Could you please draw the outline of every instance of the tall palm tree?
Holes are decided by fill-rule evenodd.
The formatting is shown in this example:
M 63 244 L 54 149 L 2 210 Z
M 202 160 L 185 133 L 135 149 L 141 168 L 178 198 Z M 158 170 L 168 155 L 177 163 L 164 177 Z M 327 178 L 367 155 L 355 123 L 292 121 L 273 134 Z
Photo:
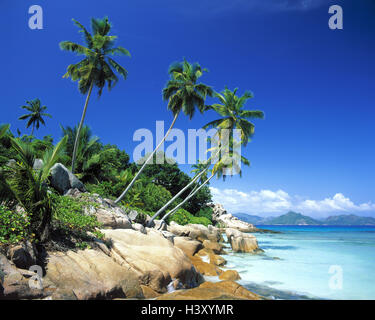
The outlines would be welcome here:
M 205 109 L 205 100 L 207 96 L 212 96 L 213 92 L 212 88 L 202 83 L 197 83 L 199 78 L 201 77 L 206 69 L 202 69 L 198 63 L 190 64 L 185 58 L 183 62 L 177 62 L 172 64 L 169 69 L 170 79 L 163 90 L 163 99 L 168 101 L 168 110 L 172 111 L 174 117 L 170 127 L 164 137 L 149 156 L 131 182 L 120 196 L 114 203 L 118 203 L 125 196 L 147 164 L 153 157 L 155 153 L 169 135 L 181 111 L 191 119 L 193 117 L 196 107 L 202 114 Z
M 209 127 L 215 127 L 221 129 L 230 129 L 228 130 L 239 129 L 241 132 L 241 137 L 242 143 L 245 147 L 254 133 L 254 124 L 247 119 L 264 119 L 264 112 L 257 110 L 243 110 L 246 101 L 254 96 L 251 92 L 247 91 L 239 98 L 236 94 L 238 90 L 237 88 L 232 91 L 227 88 L 220 93 L 215 93 L 215 97 L 218 98 L 221 103 L 214 104 L 206 108 L 215 110 L 222 118 L 210 122 L 203 127 L 205 129 Z
M 52 117 L 51 115 L 45 112 L 44 112 L 47 108 L 46 106 L 42 106 L 41 103 L 40 99 L 36 98 L 36 99 L 30 101 L 26 101 L 27 105 L 26 105 L 20 107 L 30 112 L 19 117 L 19 120 L 24 120 L 29 119 L 26 126 L 28 129 L 31 125 L 32 126 L 31 135 L 33 135 L 34 131 L 35 128 L 39 130 L 40 124 L 46 125 L 44 120 L 43 117 Z
M 223 177 L 224 180 L 229 170 L 232 174 L 233 169 L 242 176 L 242 171 L 240 166 L 240 162 L 248 166 L 250 165 L 249 160 L 244 157 L 240 155 L 234 150 L 231 150 L 224 155 L 225 156 L 220 156 L 219 160 L 216 163 L 213 167 L 211 174 L 196 190 L 189 195 L 179 204 L 165 215 L 163 217 L 160 222 L 166 221 L 167 218 L 172 215 L 185 203 L 189 200 L 202 188 L 209 183 L 212 178 L 216 175 L 218 179 L 219 178 Z
M 122 55 L 130 56 L 129 51 L 122 47 L 115 47 L 116 36 L 109 35 L 111 27 L 107 17 L 101 19 L 91 18 L 91 25 L 92 33 L 89 33 L 85 27 L 77 21 L 73 19 L 74 24 L 79 27 L 84 36 L 85 46 L 69 41 L 64 41 L 60 43 L 60 49 L 71 52 L 84 56 L 84 59 L 75 64 L 68 65 L 66 74 L 62 77 L 66 78 L 69 77 L 74 81 L 78 81 L 78 87 L 80 92 L 87 95 L 81 119 L 76 136 L 72 159 L 72 171 L 74 174 L 76 157 L 79 141 L 80 132 L 84 121 L 90 97 L 94 86 L 98 87 L 98 95 L 101 96 L 103 88 L 107 84 L 110 91 L 119 80 L 112 68 L 121 76 L 126 80 L 128 71 L 120 65 L 109 56 Z

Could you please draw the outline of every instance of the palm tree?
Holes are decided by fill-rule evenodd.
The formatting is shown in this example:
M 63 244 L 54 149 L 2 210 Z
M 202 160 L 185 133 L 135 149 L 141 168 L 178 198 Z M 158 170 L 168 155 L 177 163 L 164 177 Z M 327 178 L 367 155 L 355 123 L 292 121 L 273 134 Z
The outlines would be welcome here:
M 29 231 L 35 233 L 38 240 L 42 242 L 47 241 L 50 234 L 50 225 L 52 217 L 53 206 L 47 183 L 51 167 L 61 158 L 68 137 L 65 137 L 58 143 L 54 149 L 50 149 L 45 152 L 43 158 L 43 164 L 41 168 L 36 171 L 33 167 L 35 159 L 35 154 L 31 145 L 20 140 L 10 137 L 11 145 L 17 156 L 18 161 L 2 168 L 0 172 L 0 203 L 3 203 L 11 207 L 17 204 L 21 206 L 28 215 L 28 219 L 30 223 Z M 4 133 L 2 129 L 0 136 Z
M 179 204 L 165 215 L 163 217 L 161 220 L 161 224 L 170 216 L 176 212 L 180 207 L 190 199 L 202 188 L 216 175 L 219 178 L 223 177 L 224 181 L 228 171 L 231 171 L 229 175 L 232 175 L 232 171 L 234 170 L 242 176 L 242 171 L 240 166 L 239 161 L 248 166 L 250 165 L 249 160 L 244 157 L 239 155 L 236 151 L 231 150 L 223 156 L 220 156 L 220 158 L 213 167 L 211 174 L 196 190 L 189 195 Z
M 236 94 L 238 90 L 237 88 L 232 91 L 227 88 L 220 93 L 215 93 L 215 97 L 218 98 L 221 104 L 214 104 L 206 108 L 212 109 L 222 116 L 222 118 L 213 121 L 205 125 L 203 128 L 214 127 L 221 129 L 230 129 L 228 130 L 239 129 L 241 132 L 242 143 L 245 147 L 254 133 L 254 124 L 246 119 L 264 119 L 264 112 L 257 110 L 243 110 L 244 107 L 247 100 L 253 97 L 252 93 L 248 91 L 245 92 L 243 96 L 239 97 Z
M 6 135 L 8 130 L 9 130 L 10 126 L 9 124 L 5 124 L 7 125 L 2 125 L 0 128 L 0 139 Z
M 94 86 L 98 87 L 98 95 L 101 96 L 103 88 L 107 84 L 110 91 L 119 80 L 112 68 L 121 76 L 126 80 L 128 71 L 108 56 L 121 55 L 131 56 L 129 51 L 122 47 L 115 47 L 116 36 L 109 35 L 111 27 L 107 17 L 101 19 L 91 19 L 91 24 L 92 34 L 88 32 L 86 28 L 77 21 L 73 19 L 74 23 L 79 27 L 84 36 L 86 46 L 69 41 L 64 41 L 59 44 L 62 50 L 70 51 L 79 55 L 83 55 L 84 59 L 75 64 L 68 65 L 66 74 L 62 77 L 66 78 L 69 77 L 74 81 L 78 81 L 78 85 L 79 91 L 83 94 L 87 94 L 80 123 L 78 129 L 74 145 L 72 160 L 72 171 L 74 174 L 76 157 L 79 141 L 80 132 L 84 121 L 90 97 Z
M 118 203 L 125 196 L 147 164 L 153 157 L 155 153 L 169 135 L 181 111 L 191 119 L 193 116 L 197 107 L 202 114 L 205 109 L 205 100 L 207 96 L 212 96 L 213 92 L 212 88 L 202 83 L 196 83 L 206 69 L 202 69 L 198 63 L 190 64 L 185 58 L 184 61 L 173 63 L 170 67 L 168 72 L 171 78 L 167 83 L 165 88 L 163 90 L 163 99 L 168 101 L 168 110 L 172 111 L 174 117 L 170 127 L 164 137 L 149 156 L 131 182 L 120 196 L 114 203 Z
M 41 103 L 40 99 L 36 98 L 36 99 L 30 101 L 26 101 L 27 105 L 25 105 L 20 107 L 30 112 L 19 117 L 19 120 L 24 120 L 29 119 L 26 126 L 28 129 L 31 125 L 32 126 L 31 135 L 33 135 L 35 127 L 37 129 L 39 129 L 41 122 L 44 126 L 45 125 L 45 121 L 44 121 L 43 117 L 53 117 L 49 114 L 44 112 L 47 108 L 46 106 L 41 106 Z
M 93 135 L 91 129 L 87 125 L 83 125 L 79 134 L 78 141 L 78 146 L 76 150 L 76 158 L 75 162 L 76 172 L 81 172 L 84 165 L 86 161 L 94 154 L 99 151 L 99 138 Z M 78 126 L 71 127 L 69 126 L 65 127 L 61 126 L 62 134 L 63 136 L 67 136 L 68 138 L 66 146 L 66 160 L 63 162 L 68 162 L 72 160 L 73 153 L 75 142 L 77 136 L 78 130 Z
M 199 176 L 199 181 L 194 187 L 191 191 L 188 196 L 189 196 L 203 183 L 207 180 L 208 176 L 208 171 L 209 167 L 206 162 L 202 162 L 198 161 L 198 163 L 193 165 L 192 164 L 192 168 L 191 172 L 195 175 L 193 176 Z

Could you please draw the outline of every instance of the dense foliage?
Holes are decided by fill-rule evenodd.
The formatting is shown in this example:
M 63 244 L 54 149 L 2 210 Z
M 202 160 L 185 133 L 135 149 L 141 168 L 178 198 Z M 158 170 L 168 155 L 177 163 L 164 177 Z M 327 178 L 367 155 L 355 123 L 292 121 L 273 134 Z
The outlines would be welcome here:
M 41 240 L 41 223 L 48 225 L 48 233 L 56 232 L 62 235 L 73 235 L 77 245 L 81 245 L 87 237 L 88 232 L 95 233 L 99 225 L 94 217 L 84 215 L 84 204 L 71 198 L 60 196 L 48 191 L 48 173 L 44 172 L 43 180 L 38 175 L 38 171 L 33 170 L 34 159 L 43 159 L 49 168 L 58 161 L 62 163 L 69 168 L 73 150 L 76 128 L 62 127 L 62 133 L 64 137 L 64 143 L 59 145 L 59 151 L 52 160 L 50 158 L 56 148 L 51 137 L 47 136 L 40 139 L 27 135 L 16 137 L 8 130 L 6 135 L 0 136 L 0 160 L 1 174 L 7 182 L 18 194 L 11 197 L 12 201 L 3 201 L 0 220 L 2 226 L 0 238 L 2 243 L 14 243 L 29 239 Z M 99 138 L 95 137 L 86 125 L 81 129 L 79 149 L 77 155 L 77 177 L 85 183 L 87 190 L 91 193 L 96 193 L 105 198 L 115 199 L 129 183 L 141 165 L 129 162 L 130 157 L 126 152 L 113 145 L 105 145 L 101 143 Z M 147 216 L 151 216 L 192 180 L 188 175 L 179 169 L 178 165 L 159 153 L 159 157 L 164 157 L 164 164 L 153 164 L 147 165 L 139 178 L 120 204 L 126 209 L 134 209 L 140 213 L 138 220 L 144 224 Z M 206 225 L 210 223 L 209 215 L 203 214 L 201 208 L 211 201 L 211 196 L 208 187 L 204 187 L 189 201 L 184 205 L 182 209 L 188 218 L 186 223 L 202 223 Z M 15 214 L 11 215 L 17 202 L 22 199 L 24 215 Z M 172 208 L 188 195 L 196 185 L 193 185 L 169 206 Z M 2 197 L 6 196 L 2 188 Z M 177 215 L 176 219 L 182 218 Z M 38 206 L 33 205 L 38 202 Z
M 181 208 L 176 211 L 177 212 L 169 217 L 168 218 L 168 222 L 169 224 L 172 220 L 173 221 L 181 225 L 192 224 L 201 224 L 207 226 L 213 223 L 212 222 L 211 220 L 204 216 L 194 216 L 190 213 L 184 209 Z
M 24 215 L 18 212 L 14 212 L 5 207 L 0 204 L 0 244 L 12 244 L 20 242 L 28 238 L 30 238 L 33 236 L 28 234 L 29 223 Z

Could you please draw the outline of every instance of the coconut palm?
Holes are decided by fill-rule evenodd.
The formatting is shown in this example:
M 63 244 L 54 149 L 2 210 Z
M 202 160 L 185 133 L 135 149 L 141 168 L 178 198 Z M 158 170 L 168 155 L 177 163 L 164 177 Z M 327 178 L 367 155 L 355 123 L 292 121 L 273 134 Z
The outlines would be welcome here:
M 221 103 L 211 105 L 206 108 L 212 109 L 222 116 L 222 118 L 212 121 L 205 125 L 203 128 L 213 127 L 221 129 L 227 129 L 231 130 L 236 129 L 240 130 L 242 143 L 246 146 L 249 140 L 254 135 L 254 124 L 247 119 L 264 119 L 264 112 L 257 110 L 243 110 L 246 101 L 254 96 L 251 92 L 247 91 L 239 98 L 236 94 L 238 90 L 237 88 L 232 91 L 227 88 L 220 93 L 215 93 L 215 97 L 218 98 Z
M 36 98 L 36 99 L 30 101 L 26 101 L 27 105 L 24 105 L 20 107 L 30 112 L 27 114 L 25 114 L 19 117 L 19 120 L 24 120 L 28 119 L 28 121 L 26 126 L 28 129 L 31 125 L 32 126 L 31 135 L 32 136 L 34 132 L 34 128 L 39 129 L 40 125 L 41 124 L 45 125 L 45 121 L 44 121 L 43 117 L 52 117 L 51 115 L 45 112 L 44 112 L 47 108 L 46 106 L 42 106 L 41 103 L 40 99 Z
M 83 167 L 90 157 L 99 151 L 99 139 L 97 136 L 93 136 L 91 129 L 87 125 L 83 125 L 79 134 L 78 141 L 78 146 L 76 150 L 76 158 L 75 162 L 76 172 L 82 172 Z M 75 142 L 77 135 L 78 130 L 78 126 L 71 127 L 69 126 L 65 127 L 61 126 L 62 134 L 63 136 L 67 136 L 68 138 L 66 146 L 66 160 L 63 162 L 71 162 L 73 154 Z
M 207 180 L 208 176 L 209 164 L 208 166 L 206 162 L 197 161 L 199 162 L 197 164 L 193 164 L 192 167 L 191 173 L 195 174 L 193 175 L 195 176 L 199 176 L 199 180 L 191 191 L 188 196 L 194 192 L 202 183 Z
M 174 117 L 170 127 L 163 138 L 146 160 L 131 182 L 120 196 L 115 202 L 118 203 L 126 194 L 150 160 L 152 159 L 155 153 L 169 135 L 181 111 L 191 119 L 195 113 L 196 107 L 202 114 L 206 107 L 205 104 L 205 100 L 207 96 L 212 96 L 213 92 L 212 88 L 202 83 L 197 83 L 199 78 L 201 77 L 206 69 L 202 69 L 198 63 L 190 64 L 185 58 L 184 61 L 172 64 L 169 69 L 170 79 L 163 90 L 163 99 L 168 101 L 168 110 L 172 111 Z
M 110 91 L 119 80 L 114 70 L 126 80 L 128 71 L 109 56 L 122 55 L 130 56 L 129 51 L 122 47 L 115 47 L 116 36 L 109 35 L 111 27 L 107 17 L 101 19 L 91 19 L 91 25 L 92 33 L 88 32 L 86 28 L 77 21 L 73 19 L 74 24 L 78 26 L 83 34 L 86 46 L 69 41 L 64 41 L 60 43 L 60 49 L 71 52 L 84 56 L 84 59 L 75 64 L 68 65 L 66 74 L 62 77 L 66 78 L 69 77 L 74 81 L 78 81 L 78 85 L 79 91 L 83 94 L 87 94 L 80 123 L 77 132 L 73 151 L 72 162 L 72 171 L 74 174 L 76 157 L 79 141 L 80 133 L 85 117 L 90 97 L 94 86 L 98 87 L 98 95 L 101 96 L 103 88 L 107 84 Z
M 244 157 L 240 155 L 234 150 L 230 150 L 229 152 L 220 157 L 213 167 L 211 174 L 196 190 L 189 195 L 179 204 L 165 215 L 163 217 L 161 220 L 161 224 L 170 216 L 174 214 L 181 206 L 189 200 L 202 188 L 209 183 L 212 178 L 216 175 L 218 179 L 219 178 L 223 177 L 224 180 L 227 175 L 233 175 L 233 170 L 238 173 L 242 176 L 242 172 L 240 162 L 248 166 L 250 165 L 249 160 Z

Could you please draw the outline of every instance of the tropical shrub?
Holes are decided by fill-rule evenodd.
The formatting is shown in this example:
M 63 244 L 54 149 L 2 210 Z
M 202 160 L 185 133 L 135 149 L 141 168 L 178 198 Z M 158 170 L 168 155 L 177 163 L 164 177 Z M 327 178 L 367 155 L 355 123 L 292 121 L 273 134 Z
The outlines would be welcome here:
M 209 221 L 213 221 L 212 220 L 213 209 L 210 207 L 204 207 L 200 209 L 196 215 L 198 217 L 204 217 L 208 219 Z
M 95 231 L 95 229 L 101 226 L 94 215 L 85 215 L 84 210 L 86 206 L 92 205 L 96 205 L 85 202 L 66 196 L 60 196 L 54 194 L 53 196 L 55 208 L 53 217 L 54 219 L 54 224 L 63 229 L 69 231 L 73 231 L 78 233 L 82 233 Z
M 180 208 L 175 213 L 168 217 L 168 223 L 172 222 L 173 221 L 181 225 L 192 224 L 201 224 L 207 226 L 213 223 L 208 218 L 204 217 L 198 217 L 194 216 L 189 212 L 184 209 Z
M 52 217 L 53 205 L 48 188 L 47 183 L 51 168 L 59 159 L 66 143 L 66 138 L 62 139 L 53 150 L 49 150 L 43 154 L 43 163 L 42 168 L 38 170 L 34 170 L 35 153 L 31 145 L 24 142 L 18 139 L 10 138 L 12 148 L 16 153 L 15 162 L 11 165 L 3 166 L 0 171 L 0 201 L 10 208 L 18 204 L 22 207 L 30 224 L 28 229 L 30 233 L 34 233 L 37 240 L 44 241 L 48 240 L 50 233 L 50 225 Z
M 184 209 L 180 208 L 171 216 L 168 217 L 168 223 L 172 222 L 173 221 L 180 225 L 185 225 L 190 223 L 192 215 L 187 211 Z
M 0 244 L 15 244 L 23 241 L 27 239 L 32 238 L 32 233 L 31 235 L 28 233 L 29 223 L 24 215 L 18 212 L 13 212 L 4 206 L 0 205 Z
M 147 184 L 140 196 L 141 200 L 144 204 L 143 208 L 148 211 L 154 212 L 163 206 L 166 202 L 172 198 L 172 197 L 169 191 L 163 187 L 152 183 L 148 183 L 150 184 Z

